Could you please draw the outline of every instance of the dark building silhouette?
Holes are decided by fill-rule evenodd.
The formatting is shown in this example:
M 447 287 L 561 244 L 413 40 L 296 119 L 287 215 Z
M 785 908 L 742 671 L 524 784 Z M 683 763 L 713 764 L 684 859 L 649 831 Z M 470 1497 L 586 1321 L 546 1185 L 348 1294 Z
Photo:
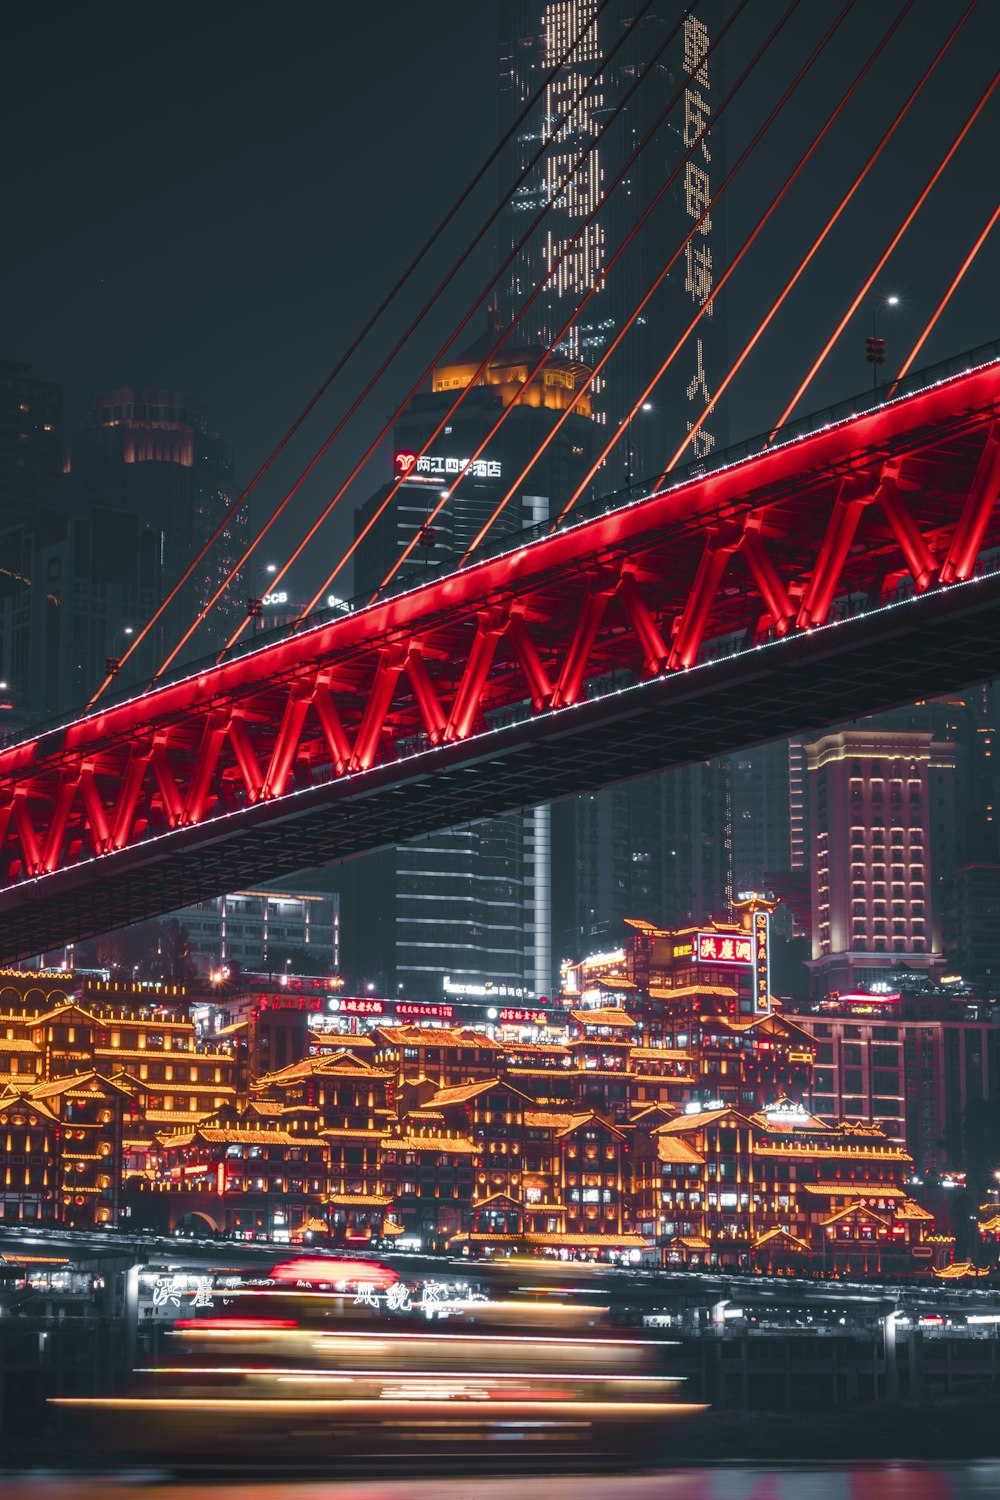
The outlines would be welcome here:
M 344 971 L 351 981 L 373 984 L 383 993 L 440 999 L 444 993 L 486 1000 L 487 985 L 499 985 L 510 995 L 550 993 L 553 977 L 550 904 L 550 809 L 539 808 L 457 828 L 351 863 L 337 876 L 344 912 Z M 394 428 L 393 464 L 396 476 L 406 475 L 384 515 L 362 541 L 355 558 L 355 590 L 360 596 L 376 588 L 416 537 L 418 543 L 398 572 L 399 579 L 417 580 L 430 566 L 456 564 L 511 487 L 515 490 L 494 531 L 501 538 L 548 518 L 553 503 L 585 470 L 594 455 L 597 433 L 585 400 L 564 424 L 524 486 L 515 485 L 519 475 L 589 372 L 579 361 L 556 357 L 536 382 L 525 384 L 540 349 L 510 346 L 490 364 L 423 457 L 420 450 L 489 351 L 496 324 L 491 315 L 487 333 L 434 372 L 430 391 L 414 399 Z M 513 399 L 510 415 L 464 478 L 457 479 L 465 461 L 475 453 L 504 406 Z M 387 484 L 357 513 L 356 526 L 360 536 L 390 492 Z M 446 488 L 454 493 L 431 525 L 428 518 Z
M 107 659 L 123 656 L 131 633 L 145 622 L 232 503 L 232 450 L 211 429 L 205 409 L 185 397 L 129 388 L 96 400 L 82 429 L 70 438 L 61 476 L 56 474 L 55 445 L 61 446 L 61 422 L 56 407 L 57 387 L 41 386 L 33 397 L 19 375 L 14 384 L 14 407 L 29 430 L 22 446 L 32 460 L 25 467 L 3 468 L 0 598 L 0 677 L 9 682 L 27 722 L 70 711 L 84 704 L 105 675 Z M 156 666 L 165 645 L 175 640 L 231 558 L 232 537 L 214 550 L 210 567 L 200 570 L 134 658 L 129 675 L 134 678 Z M 31 402 L 41 408 L 37 421 Z

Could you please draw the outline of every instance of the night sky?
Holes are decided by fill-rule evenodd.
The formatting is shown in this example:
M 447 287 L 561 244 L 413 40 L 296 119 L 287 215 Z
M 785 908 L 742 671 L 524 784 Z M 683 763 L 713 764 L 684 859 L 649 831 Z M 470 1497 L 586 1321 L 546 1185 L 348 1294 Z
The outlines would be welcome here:
M 183 390 L 208 402 L 217 428 L 236 450 L 237 478 L 244 483 L 497 140 L 497 21 L 494 0 L 384 0 L 378 4 L 321 3 L 86 6 L 57 2 L 53 7 L 6 6 L 0 25 L 6 226 L 0 245 L 4 299 L 0 352 L 67 386 L 67 429 L 79 424 L 91 395 L 128 383 Z M 992 76 L 1000 53 L 1000 6 L 982 0 L 945 62 L 733 390 L 727 414 L 731 440 L 761 429 L 774 419 Z M 958 0 L 918 0 L 868 83 L 720 299 L 734 357 L 964 7 Z M 880 325 L 897 365 L 996 204 L 1000 88 L 877 284 L 903 301 Z M 734 253 L 903 0 L 858 0 L 835 42 L 724 199 L 728 254 Z M 489 276 L 491 253 L 482 250 L 413 354 L 381 387 L 296 508 L 304 522 L 405 392 L 407 381 Z M 726 114 L 725 155 L 732 160 L 840 6 L 832 0 L 802 0 L 774 49 Z M 920 358 L 923 365 L 1000 335 L 1000 225 Z M 868 299 L 799 410 L 810 411 L 865 387 L 864 339 L 872 317 Z M 787 7 L 776 0 L 750 0 L 723 53 L 727 82 Z M 355 368 L 362 374 L 373 368 L 428 285 L 429 267 Z M 351 382 L 340 384 L 293 452 L 302 463 L 350 399 Z M 302 583 L 325 570 L 349 521 L 327 534 Z M 260 490 L 254 516 L 261 519 L 293 470 L 286 464 Z M 466 237 L 492 204 L 499 186 L 492 176 L 463 222 Z M 377 466 L 351 497 L 357 503 L 388 475 Z M 453 235 L 435 262 L 439 269 L 464 241 Z

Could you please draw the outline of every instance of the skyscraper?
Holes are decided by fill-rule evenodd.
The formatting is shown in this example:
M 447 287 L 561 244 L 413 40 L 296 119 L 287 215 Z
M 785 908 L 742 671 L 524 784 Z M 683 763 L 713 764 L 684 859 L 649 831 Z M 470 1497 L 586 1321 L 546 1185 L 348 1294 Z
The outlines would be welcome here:
M 720 132 L 703 133 L 723 92 L 713 5 L 700 8 L 705 18 L 685 17 L 677 0 L 655 0 L 596 79 L 588 81 L 635 14 L 616 0 L 599 11 L 597 0 L 501 0 L 500 126 L 509 128 L 540 82 L 582 32 L 582 40 L 508 146 L 501 170 L 505 190 L 543 145 L 544 152 L 510 202 L 502 222 L 501 255 L 517 246 L 535 214 L 548 202 L 544 223 L 520 251 L 502 288 L 500 308 L 529 335 L 593 366 L 606 360 L 590 390 L 602 449 L 615 429 L 625 429 L 594 485 L 605 492 L 658 473 L 705 411 L 723 360 L 724 321 L 713 291 L 721 254 L 723 218 L 710 196 L 723 174 Z M 582 797 L 554 809 L 553 859 L 561 874 L 553 889 L 553 927 L 562 956 L 609 942 L 626 917 L 642 914 L 673 924 L 723 909 L 734 893 L 731 766 L 720 759 Z M 724 444 L 724 426 L 713 411 L 685 457 L 698 460 Z M 626 239 L 676 166 L 676 178 L 626 249 Z M 655 374 L 684 329 L 698 323 L 662 378 Z M 680 251 L 675 264 L 632 323 L 633 315 L 670 259 Z M 615 189 L 611 186 L 646 136 L 650 141 Z M 593 285 L 598 288 L 579 315 L 575 310 Z M 581 156 L 581 168 L 570 185 L 563 181 Z M 676 93 L 677 102 L 663 123 L 656 122 Z
M 383 485 L 356 516 L 356 528 L 363 537 L 355 557 L 355 590 L 360 596 L 375 590 L 413 543 L 417 542 L 396 576 L 416 582 L 431 565 L 457 563 L 509 489 L 516 489 L 490 535 L 502 537 L 549 518 L 551 506 L 584 474 L 594 455 L 598 432 L 585 399 L 559 429 L 523 489 L 514 483 L 589 372 L 578 359 L 552 358 L 540 379 L 527 385 L 527 375 L 543 352 L 537 347 L 505 346 L 473 385 L 469 384 L 497 337 L 494 314 L 485 334 L 433 372 L 430 391 L 419 395 L 398 418 L 393 433 L 393 470 L 403 481 L 378 522 L 365 532 L 392 490 Z M 550 907 L 550 809 L 543 807 L 439 832 L 424 839 L 350 863 L 339 876 L 344 916 L 344 970 L 350 980 L 368 982 L 391 994 L 440 999 L 443 993 L 485 997 L 487 986 L 504 986 L 508 994 L 550 994 L 553 980 Z M 461 481 L 457 476 L 485 438 L 503 407 L 513 400 L 505 423 Z M 421 451 L 462 387 L 467 396 L 425 455 Z M 444 489 L 453 492 L 439 516 L 428 520 Z
M 66 465 L 68 494 L 78 502 L 96 502 L 137 515 L 144 527 L 155 532 L 163 583 L 169 586 L 179 577 L 233 503 L 233 452 L 212 428 L 205 405 L 180 393 L 125 387 L 97 398 L 88 411 L 83 428 L 71 437 Z M 233 522 L 234 534 L 225 534 L 178 602 L 178 619 L 205 603 L 235 557 L 235 532 L 245 524 L 242 514 Z M 229 600 L 228 608 L 242 611 L 238 600 Z
M 0 676 L 11 683 L 30 718 L 40 719 L 81 706 L 105 676 L 106 660 L 123 656 L 131 633 L 146 621 L 233 502 L 232 451 L 211 429 L 206 411 L 197 402 L 168 393 L 128 389 L 113 392 L 93 403 L 82 430 L 73 433 L 57 485 L 52 482 L 53 444 L 61 448 L 61 424 L 51 386 L 34 396 L 25 390 L 23 375 L 14 379 L 15 406 L 23 422 L 34 422 L 33 402 L 43 413 L 16 450 L 35 453 L 31 466 L 16 471 L 22 483 L 4 484 L 0 548 L 9 562 L 0 587 Z M 136 673 L 156 667 L 164 643 L 173 641 L 231 560 L 233 536 L 214 549 L 210 564 L 181 594 L 131 665 Z
M 877 983 L 892 985 L 894 967 L 931 971 L 941 963 L 942 943 L 935 849 L 941 850 L 940 830 L 955 826 L 955 743 L 935 737 L 931 730 L 878 728 L 868 727 L 830 732 L 807 744 L 811 796 L 813 921 L 812 966 L 817 994 Z
M 53 498 L 63 463 L 63 387 L 31 376 L 29 364 L 0 358 L 0 529 L 21 520 L 34 509 Z
M 578 35 L 583 38 L 507 147 L 500 169 L 505 191 L 544 145 L 546 150 L 513 196 L 502 222 L 501 253 L 517 246 L 544 203 L 549 213 L 516 257 L 502 290 L 501 308 L 508 320 L 522 312 L 521 336 L 546 343 L 559 336 L 559 349 L 594 366 L 610 355 L 592 386 L 595 418 L 607 430 L 628 425 L 602 475 L 605 490 L 656 473 L 704 411 L 722 362 L 723 322 L 714 292 L 723 235 L 722 207 L 710 202 L 723 173 L 721 136 L 711 128 L 714 108 L 723 93 L 713 5 L 685 18 L 680 0 L 654 0 L 607 65 L 589 79 L 632 21 L 633 8 L 614 2 L 600 10 L 597 0 L 500 0 L 500 128 L 510 127 L 543 77 L 556 65 Z M 688 457 L 696 459 L 724 444 L 724 427 L 715 411 L 689 448 Z M 701 315 L 681 352 L 661 378 L 654 378 L 667 352 L 700 311 Z M 627 247 L 628 236 L 676 167 L 677 176 Z M 677 261 L 648 301 L 644 299 L 673 255 Z M 646 390 L 649 409 L 627 417 Z M 598 290 L 578 316 L 575 310 L 593 285 Z M 656 122 L 676 94 L 677 102 L 662 123 Z M 649 138 L 633 165 L 626 167 L 632 153 Z

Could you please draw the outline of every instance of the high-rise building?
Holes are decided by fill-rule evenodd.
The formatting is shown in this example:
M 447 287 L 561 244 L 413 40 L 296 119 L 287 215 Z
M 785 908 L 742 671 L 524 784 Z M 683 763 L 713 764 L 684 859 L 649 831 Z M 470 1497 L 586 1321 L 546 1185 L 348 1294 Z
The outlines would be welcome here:
M 34 719 L 37 666 L 31 662 L 25 637 L 33 612 L 49 609 L 43 572 L 8 533 L 36 515 L 40 508 L 51 503 L 58 489 L 63 461 L 63 386 L 32 377 L 28 363 L 0 359 L 0 744 L 19 736 Z M 14 648 L 12 636 L 16 629 L 21 637 L 20 649 Z
M 864 728 L 835 731 L 807 744 L 812 830 L 812 969 L 816 991 L 851 990 L 875 983 L 892 985 L 892 969 L 902 964 L 914 970 L 931 970 L 940 964 L 942 949 L 935 855 L 955 821 L 955 743 L 935 737 L 931 730 Z
M 716 758 L 563 802 L 553 809 L 554 852 L 561 878 L 553 885 L 553 928 L 559 958 L 614 946 L 623 921 L 640 911 L 651 911 L 670 926 L 701 920 L 730 903 L 733 893 L 730 766 L 726 758 Z
M 190 955 L 208 960 L 215 968 L 237 963 L 243 969 L 281 973 L 290 971 L 333 975 L 339 967 L 339 912 L 337 895 L 330 893 L 275 890 L 238 891 L 172 912 L 172 917 L 186 929 Z
M 681 0 L 654 0 L 610 61 L 587 83 L 634 17 L 632 7 L 589 0 L 500 0 L 500 127 L 510 127 L 534 91 L 579 35 L 583 39 L 548 85 L 543 100 L 512 138 L 500 166 L 506 190 L 544 145 L 543 153 L 513 197 L 502 222 L 501 250 L 505 255 L 517 247 L 543 204 L 551 205 L 541 225 L 518 253 L 503 285 L 501 306 L 508 319 L 523 311 L 522 336 L 547 343 L 558 337 L 560 350 L 594 367 L 608 356 L 593 385 L 595 417 L 608 436 L 643 397 L 652 410 L 639 409 L 604 472 L 607 490 L 656 473 L 703 413 L 721 368 L 722 320 L 714 289 L 722 256 L 723 207 L 710 201 L 724 174 L 721 137 L 711 122 L 723 89 L 714 6 L 699 7 L 699 16 L 684 16 Z M 723 421 L 715 411 L 692 441 L 688 457 L 700 459 L 724 443 Z M 627 238 L 689 146 L 695 149 L 626 249 Z M 667 352 L 700 311 L 701 315 L 680 353 L 660 379 L 655 378 Z M 675 266 L 635 316 L 669 259 L 679 251 Z M 617 188 L 613 185 L 633 153 L 649 139 Z M 575 309 L 594 285 L 598 290 L 578 316 Z M 678 100 L 662 123 L 656 123 L 676 93 Z
M 88 411 L 83 428 L 71 437 L 66 464 L 69 494 L 74 498 L 133 513 L 155 534 L 164 583 L 175 582 L 233 503 L 233 452 L 212 428 L 205 405 L 179 393 L 124 387 L 97 398 Z M 245 523 L 242 515 L 233 520 L 234 531 L 223 536 L 178 602 L 178 615 L 206 602 L 234 560 L 235 532 Z
M 63 456 L 63 389 L 61 385 L 37 379 L 29 374 L 31 365 L 0 358 L 0 530 L 22 519 L 39 506 L 52 500 L 62 468 Z
M 232 449 L 212 432 L 205 409 L 184 397 L 128 388 L 100 398 L 89 411 L 84 428 L 72 436 L 58 485 L 53 482 L 54 450 L 62 445 L 57 387 L 39 386 L 17 373 L 8 380 L 11 409 L 27 425 L 15 436 L 32 461 L 14 475 L 0 498 L 0 551 L 8 562 L 0 579 L 0 674 L 31 721 L 62 713 L 83 704 L 105 676 L 106 661 L 124 656 L 131 634 L 148 618 L 232 504 Z M 223 537 L 207 568 L 183 591 L 127 671 L 151 671 L 232 560 L 233 536 Z
M 403 480 L 377 524 L 365 531 L 392 489 L 384 485 L 358 513 L 355 524 L 361 541 L 355 559 L 355 592 L 373 592 L 417 540 L 396 576 L 415 581 L 433 564 L 451 565 L 460 559 L 510 489 L 511 498 L 491 533 L 501 538 L 546 519 L 593 459 L 598 432 L 585 397 L 559 429 L 524 486 L 517 480 L 590 372 L 578 359 L 552 358 L 539 379 L 527 385 L 528 374 L 542 353 L 538 347 L 506 347 L 471 384 L 496 335 L 495 314 L 486 334 L 433 372 L 431 390 L 417 397 L 398 418 L 393 433 L 393 474 Z M 551 814 L 546 806 L 440 832 L 349 864 L 339 877 L 344 913 L 344 970 L 350 980 L 388 994 L 440 1000 L 444 993 L 485 998 L 486 986 L 503 986 L 508 996 L 550 994 L 553 981 L 550 904 Z M 483 441 L 504 406 L 513 401 L 504 424 L 460 481 L 456 478 Z M 424 455 L 421 451 L 462 388 L 467 396 Z M 428 518 L 446 488 L 451 496 L 432 524 Z
M 512 124 L 535 89 L 579 34 L 583 39 L 507 147 L 500 173 L 506 190 L 542 147 L 546 148 L 509 204 L 501 225 L 501 255 L 514 250 L 544 203 L 550 207 L 538 232 L 526 239 L 501 287 L 500 306 L 508 322 L 520 314 L 519 333 L 545 344 L 557 338 L 559 351 L 601 368 L 590 390 L 602 449 L 615 430 L 624 429 L 594 485 L 605 492 L 658 474 L 704 412 L 722 364 L 723 320 L 714 289 L 724 227 L 719 205 L 700 218 L 724 172 L 718 130 L 697 141 L 723 91 L 713 6 L 685 19 L 677 0 L 655 0 L 593 82 L 586 82 L 631 22 L 633 11 L 616 2 L 600 8 L 596 0 L 501 0 L 500 109 L 502 128 Z M 697 919 L 726 905 L 733 893 L 731 774 L 722 760 L 632 782 L 554 808 L 553 926 L 559 956 L 603 946 L 629 915 L 647 910 L 668 923 Z M 726 441 L 722 417 L 714 411 L 693 440 L 686 459 L 702 459 Z M 626 238 L 691 145 L 693 154 L 626 249 Z M 694 237 L 633 323 L 633 314 L 693 227 Z M 662 379 L 655 373 L 683 331 L 696 318 L 697 325 Z M 650 140 L 617 189 L 611 185 L 647 134 Z M 678 101 L 662 125 L 655 122 L 676 92 Z M 563 180 L 585 152 L 579 171 L 563 191 Z M 575 311 L 592 285 L 597 289 L 579 316 Z
M 859 1124 L 874 1123 L 912 1155 L 918 1173 L 961 1171 L 966 1167 L 965 1110 L 970 1102 L 997 1098 L 1000 1031 L 990 1005 L 932 995 L 856 992 L 824 1005 L 819 1013 L 795 1015 L 794 1019 L 817 1043 L 810 1105 L 817 1113 Z

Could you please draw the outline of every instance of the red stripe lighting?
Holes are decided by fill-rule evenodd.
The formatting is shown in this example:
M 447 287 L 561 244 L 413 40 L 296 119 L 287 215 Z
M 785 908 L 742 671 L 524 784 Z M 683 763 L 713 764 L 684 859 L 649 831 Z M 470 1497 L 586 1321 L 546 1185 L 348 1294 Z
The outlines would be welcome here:
M 697 962 L 723 966 L 750 967 L 753 961 L 753 941 L 750 934 L 703 933 L 699 931 L 696 936 L 695 954 Z

